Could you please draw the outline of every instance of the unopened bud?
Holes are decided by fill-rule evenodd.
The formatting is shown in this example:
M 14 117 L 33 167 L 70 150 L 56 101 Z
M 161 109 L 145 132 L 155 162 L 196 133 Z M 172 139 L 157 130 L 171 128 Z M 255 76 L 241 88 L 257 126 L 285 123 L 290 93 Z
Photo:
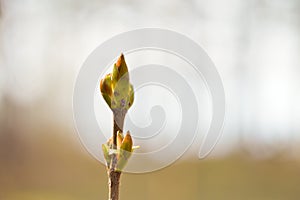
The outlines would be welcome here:
M 124 138 L 122 132 L 118 131 L 117 138 L 117 147 L 120 148 L 123 140 Z
M 100 82 L 100 89 L 101 93 L 104 93 L 110 96 L 112 93 L 111 77 L 111 74 L 107 74 Z
M 107 104 L 111 107 L 111 101 L 112 89 L 111 78 L 111 74 L 109 74 L 104 77 L 106 78 L 103 78 L 100 82 L 100 90 L 103 97 Z
M 130 152 L 132 151 L 132 148 L 133 144 L 131 136 L 129 131 L 128 131 L 122 142 L 121 147 L 120 146 L 121 150 L 122 150 Z

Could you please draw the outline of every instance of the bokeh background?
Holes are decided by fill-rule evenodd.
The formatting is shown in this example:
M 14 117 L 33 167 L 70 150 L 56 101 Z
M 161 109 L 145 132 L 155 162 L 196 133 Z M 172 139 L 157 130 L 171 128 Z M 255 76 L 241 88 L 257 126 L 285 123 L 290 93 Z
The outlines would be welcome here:
M 217 0 L 203 1 L 155 0 L 149 1 L 127 0 L 59 0 L 55 1 L 43 0 L 0 0 L 0 200 L 48 200 L 107 199 L 107 181 L 105 167 L 89 155 L 81 144 L 74 127 L 72 108 L 72 92 L 77 73 L 85 59 L 99 44 L 116 34 L 133 29 L 145 27 L 157 27 L 170 29 L 185 34 L 203 47 L 215 63 L 223 80 L 227 99 L 227 115 L 223 135 L 219 143 L 210 156 L 203 161 L 187 156 L 169 167 L 157 172 L 137 175 L 125 174 L 122 179 L 121 192 L 121 199 L 167 199 L 260 200 L 298 200 L 300 196 L 300 108 L 299 104 L 300 98 L 300 0 Z

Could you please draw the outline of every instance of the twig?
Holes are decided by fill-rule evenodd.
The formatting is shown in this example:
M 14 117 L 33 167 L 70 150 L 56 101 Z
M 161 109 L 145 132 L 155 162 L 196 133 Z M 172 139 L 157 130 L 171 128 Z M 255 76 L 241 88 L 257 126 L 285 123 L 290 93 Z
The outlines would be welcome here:
M 121 175 L 121 172 L 116 170 L 117 160 L 116 154 L 114 153 L 113 152 L 111 166 L 108 168 L 107 169 L 108 174 L 109 194 L 109 200 L 118 200 L 119 198 L 119 187 Z M 113 136 L 113 149 L 117 149 L 117 135 L 118 131 L 124 132 L 123 131 L 123 127 L 125 115 L 127 113 L 123 114 L 123 112 L 121 112 L 118 113 L 114 112 L 113 116 L 114 116 Z

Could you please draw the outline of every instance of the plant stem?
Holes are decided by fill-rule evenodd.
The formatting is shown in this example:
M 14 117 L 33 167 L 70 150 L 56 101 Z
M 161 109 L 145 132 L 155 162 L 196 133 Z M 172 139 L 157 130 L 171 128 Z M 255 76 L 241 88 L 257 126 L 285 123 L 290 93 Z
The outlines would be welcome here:
M 119 198 L 119 186 L 121 174 L 121 172 L 117 171 L 113 170 L 115 169 L 110 169 L 108 170 L 109 184 L 109 200 L 118 200 Z
M 120 122 L 120 120 L 114 112 L 113 117 L 114 118 L 113 125 L 114 123 L 113 128 L 113 148 L 116 149 L 117 147 L 117 132 L 120 131 L 122 132 L 123 128 L 123 122 Z M 124 117 L 123 120 L 124 122 Z M 122 127 L 119 127 L 120 126 Z
M 118 200 L 119 198 L 119 188 L 121 173 L 120 171 L 116 171 L 117 159 L 115 152 L 112 156 L 111 166 L 108 166 L 107 171 L 108 175 L 109 193 L 109 200 Z M 117 135 L 118 131 L 123 131 L 123 126 L 126 112 L 113 112 L 114 123 L 113 130 L 113 149 L 117 149 Z
M 123 132 L 123 128 L 125 116 L 127 112 L 127 110 L 123 109 L 113 109 L 113 118 L 114 122 L 113 133 L 113 141 L 114 147 L 116 150 L 117 144 L 117 133 L 118 131 Z

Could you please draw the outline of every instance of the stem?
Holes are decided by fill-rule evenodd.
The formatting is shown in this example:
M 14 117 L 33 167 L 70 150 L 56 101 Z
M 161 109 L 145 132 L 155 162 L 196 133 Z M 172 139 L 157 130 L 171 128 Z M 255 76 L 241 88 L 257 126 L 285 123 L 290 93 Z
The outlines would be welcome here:
M 123 128 L 123 123 L 122 122 L 118 122 L 118 118 L 117 118 L 116 114 L 113 114 L 114 121 L 113 125 L 114 123 L 113 130 L 113 143 L 114 147 L 112 148 L 116 149 L 117 147 L 117 132 L 120 131 L 122 132 Z M 119 127 L 119 125 L 122 126 L 122 127 Z M 123 120 L 124 122 L 124 117 Z
M 119 188 L 121 173 L 120 171 L 116 171 L 117 159 L 115 152 L 112 156 L 112 159 L 111 166 L 108 166 L 107 171 L 108 175 L 109 195 L 109 200 L 118 200 L 119 198 Z M 113 114 L 114 123 L 113 130 L 113 149 L 117 149 L 117 132 L 119 131 L 123 132 L 124 119 L 125 119 L 126 112 L 118 111 L 114 111 Z
M 114 169 L 110 169 L 108 170 L 109 184 L 109 200 L 118 200 L 119 198 L 119 186 L 121 174 L 122 173 L 114 170 Z
M 127 112 L 127 110 L 125 109 L 113 109 L 113 117 L 114 121 L 113 134 L 113 143 L 115 147 L 113 148 L 116 148 L 117 144 L 117 133 L 118 131 L 123 132 L 123 128 L 125 116 Z

